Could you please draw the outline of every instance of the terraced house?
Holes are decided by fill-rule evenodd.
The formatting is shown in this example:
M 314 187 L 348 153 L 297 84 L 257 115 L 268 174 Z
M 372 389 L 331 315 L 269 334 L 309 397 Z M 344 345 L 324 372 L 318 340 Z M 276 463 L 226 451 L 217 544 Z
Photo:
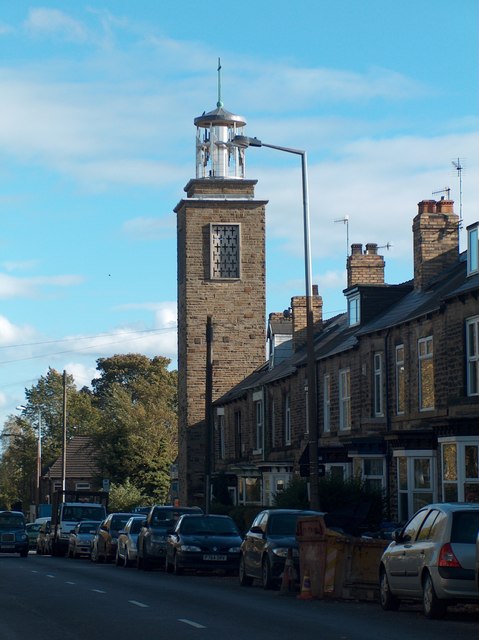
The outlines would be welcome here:
M 313 293 L 320 471 L 345 478 L 357 475 L 386 492 L 391 518 L 403 521 L 423 504 L 437 500 L 479 501 L 479 222 L 467 228 L 468 249 L 459 253 L 459 218 L 454 212 L 452 200 L 422 200 L 413 221 L 414 275 L 410 281 L 394 285 L 384 283 L 384 261 L 375 244 L 353 244 L 347 261 L 348 285 L 344 292 L 348 312 L 323 322 L 321 315 L 322 301 L 316 289 Z M 271 504 L 275 493 L 285 488 L 294 475 L 308 476 L 309 470 L 305 325 L 305 297 L 295 297 L 287 312 L 270 314 L 267 333 L 269 359 L 214 401 L 214 472 L 225 474 L 231 495 L 238 504 Z

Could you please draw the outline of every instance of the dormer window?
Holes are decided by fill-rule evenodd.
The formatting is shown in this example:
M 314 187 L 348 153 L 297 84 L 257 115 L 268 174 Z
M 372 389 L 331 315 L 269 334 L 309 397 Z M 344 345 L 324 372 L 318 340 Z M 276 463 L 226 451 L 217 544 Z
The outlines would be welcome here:
M 467 227 L 468 239 L 467 268 L 467 276 L 475 274 L 479 272 L 479 222 L 474 223 L 474 224 Z
M 349 326 L 354 326 L 360 323 L 360 296 L 358 292 L 354 295 L 348 297 L 348 320 Z

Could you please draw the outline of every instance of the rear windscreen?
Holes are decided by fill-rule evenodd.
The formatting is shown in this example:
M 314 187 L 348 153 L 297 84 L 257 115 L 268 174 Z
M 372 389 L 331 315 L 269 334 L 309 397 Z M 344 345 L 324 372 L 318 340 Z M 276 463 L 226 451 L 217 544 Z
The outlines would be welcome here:
M 475 544 L 479 533 L 479 510 L 475 511 L 467 511 L 455 512 L 453 515 L 453 519 L 451 535 L 451 542 L 456 543 Z

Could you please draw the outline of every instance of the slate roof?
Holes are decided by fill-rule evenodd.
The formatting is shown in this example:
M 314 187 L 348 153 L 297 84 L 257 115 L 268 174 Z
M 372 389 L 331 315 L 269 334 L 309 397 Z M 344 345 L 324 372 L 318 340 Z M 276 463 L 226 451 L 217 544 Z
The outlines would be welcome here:
M 440 310 L 446 301 L 469 293 L 474 290 L 479 290 L 479 274 L 467 277 L 466 270 L 466 252 L 464 252 L 457 263 L 445 271 L 425 290 L 413 290 L 411 281 L 394 286 L 384 286 L 384 296 L 390 297 L 390 306 L 382 310 L 378 315 L 363 325 L 349 327 L 347 313 L 341 314 L 324 322 L 320 331 L 315 337 L 314 346 L 316 360 L 321 360 L 357 347 L 359 336 L 393 327 Z M 216 401 L 213 405 L 223 405 L 241 397 L 249 390 L 286 378 L 294 374 L 298 368 L 305 365 L 307 361 L 306 345 L 272 369 L 265 363 Z M 403 296 L 398 302 L 397 299 L 402 290 Z
M 67 478 L 89 478 L 99 476 L 99 469 L 95 457 L 95 450 L 92 442 L 90 438 L 85 436 L 76 436 L 67 441 L 66 454 L 66 474 Z M 62 476 L 62 457 L 60 456 L 53 464 L 50 468 L 49 475 L 51 479 L 60 479 Z

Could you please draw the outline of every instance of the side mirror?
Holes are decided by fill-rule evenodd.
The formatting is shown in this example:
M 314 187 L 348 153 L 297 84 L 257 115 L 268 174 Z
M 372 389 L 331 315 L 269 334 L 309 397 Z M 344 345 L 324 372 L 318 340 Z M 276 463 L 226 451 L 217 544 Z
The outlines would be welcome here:
M 259 534 L 263 535 L 264 532 L 263 531 L 261 527 L 257 526 L 253 526 L 252 528 L 251 526 L 250 532 L 254 534 Z

